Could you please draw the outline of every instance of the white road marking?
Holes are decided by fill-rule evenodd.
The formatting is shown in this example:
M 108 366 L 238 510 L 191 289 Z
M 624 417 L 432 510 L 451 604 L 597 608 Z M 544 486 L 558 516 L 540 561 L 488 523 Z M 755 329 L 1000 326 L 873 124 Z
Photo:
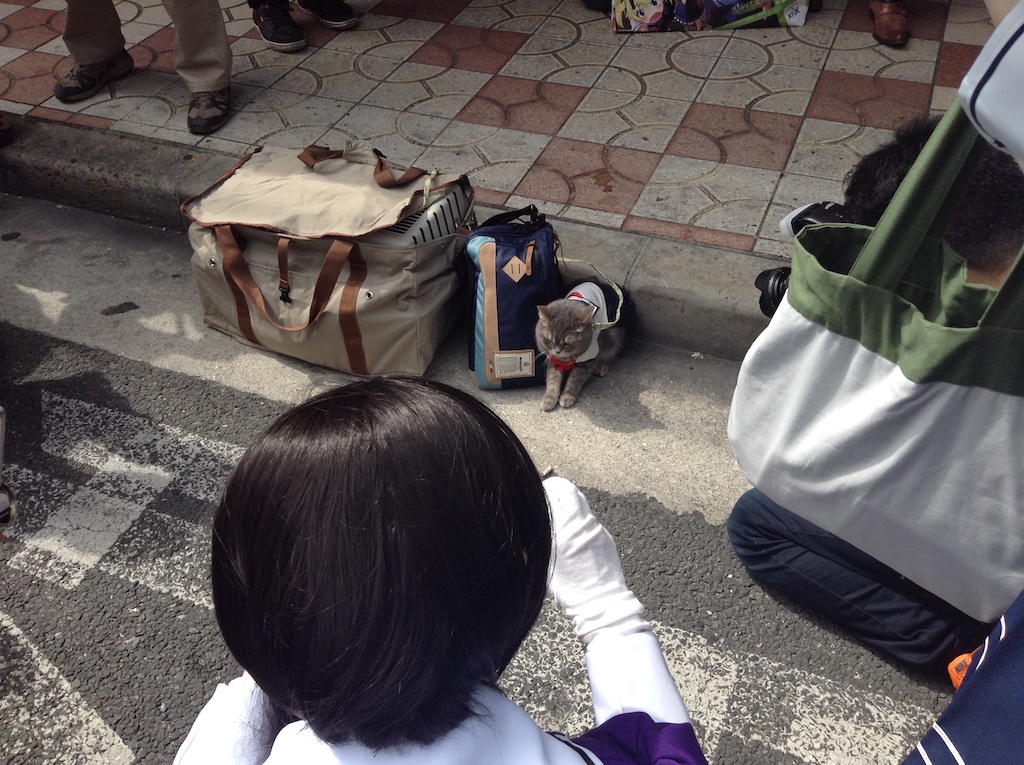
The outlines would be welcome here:
M 52 394 L 43 394 L 44 451 L 96 470 L 95 474 L 58 507 L 51 511 L 42 529 L 24 538 L 24 549 L 11 558 L 10 565 L 35 574 L 70 590 L 78 586 L 87 572 L 111 550 L 118 538 L 131 527 L 161 490 L 173 482 L 181 491 L 203 501 L 211 501 L 219 491 L 228 467 L 243 453 L 241 448 L 154 423 L 136 416 Z M 209 603 L 205 589 L 191 585 L 187 590 L 174 592 L 196 602 Z M 150 564 L 147 584 L 162 591 L 171 585 L 160 584 L 157 566 Z M 118 571 L 139 582 L 140 574 L 123 561 Z
M 102 469 L 105 458 L 104 450 L 94 451 L 89 448 L 91 443 L 102 444 L 126 459 L 144 465 L 160 465 L 162 470 L 173 476 L 175 484 L 185 493 L 202 501 L 212 501 L 219 495 L 227 471 L 242 455 L 244 447 L 203 437 L 179 428 L 158 424 L 137 416 L 53 394 L 43 393 L 44 424 L 46 436 L 43 447 L 50 454 L 81 462 L 95 469 Z
M 170 475 L 156 468 L 128 462 L 114 454 L 107 454 L 98 471 L 62 505 L 50 513 L 43 528 L 24 540 L 25 548 L 11 559 L 10 565 L 23 570 L 30 571 L 68 589 L 76 588 L 87 573 L 141 514 L 154 496 L 170 482 Z M 94 444 L 83 444 L 78 452 L 102 453 L 103 449 Z M 54 559 L 51 563 L 41 552 L 48 553 Z
M 161 513 L 151 512 L 147 518 L 147 523 L 123 536 L 100 563 L 100 569 L 114 576 L 121 577 L 202 607 L 213 609 L 209 578 L 210 568 L 209 558 L 210 536 L 209 527 L 184 521 Z M 181 543 L 167 553 L 166 539 L 178 539 Z
M 28 662 L 0 663 L 3 668 L 0 698 L 0 718 L 3 722 L 7 747 L 2 756 L 12 762 L 62 762 L 86 765 L 128 765 L 136 760 L 134 754 L 124 742 L 81 697 L 59 671 L 26 636 L 6 613 L 0 612 L 0 639 L 16 644 L 31 656 Z
M 816 765 L 872 765 L 901 762 L 934 719 L 932 711 L 859 688 L 853 688 L 755 654 L 740 654 L 711 645 L 702 637 L 673 627 L 656 625 L 668 662 L 695 720 L 700 720 L 705 730 L 704 743 L 711 760 L 720 738 L 737 720 L 744 720 L 743 736 Z M 763 709 L 763 699 L 773 699 L 776 709 Z

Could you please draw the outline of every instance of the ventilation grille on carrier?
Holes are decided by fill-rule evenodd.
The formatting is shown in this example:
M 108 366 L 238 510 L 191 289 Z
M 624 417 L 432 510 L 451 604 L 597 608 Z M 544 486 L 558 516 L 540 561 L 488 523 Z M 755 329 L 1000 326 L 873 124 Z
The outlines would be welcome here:
M 373 232 L 362 237 L 363 241 L 377 245 L 401 248 L 408 248 L 456 233 L 459 227 L 465 225 L 472 208 L 472 200 L 463 184 L 457 183 L 451 186 L 442 197 L 424 209 L 404 218 L 392 226 Z

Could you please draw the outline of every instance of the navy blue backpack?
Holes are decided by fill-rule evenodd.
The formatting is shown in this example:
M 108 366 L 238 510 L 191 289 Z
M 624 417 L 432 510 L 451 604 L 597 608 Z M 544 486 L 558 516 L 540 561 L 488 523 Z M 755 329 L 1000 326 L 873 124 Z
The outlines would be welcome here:
M 566 289 L 556 260 L 557 236 L 543 215 L 532 205 L 522 209 L 497 215 L 487 220 L 467 236 L 466 249 L 470 266 L 470 314 L 469 365 L 481 389 L 497 389 L 521 387 L 543 384 L 546 372 L 545 360 L 540 354 L 534 337 L 538 316 L 537 307 L 563 297 Z

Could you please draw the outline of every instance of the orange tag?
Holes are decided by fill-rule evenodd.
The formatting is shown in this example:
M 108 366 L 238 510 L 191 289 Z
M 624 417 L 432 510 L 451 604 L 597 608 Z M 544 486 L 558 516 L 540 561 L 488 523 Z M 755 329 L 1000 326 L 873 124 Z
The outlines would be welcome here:
M 950 662 L 947 669 L 950 679 L 955 690 L 959 689 L 968 670 L 971 665 L 975 652 L 960 655 Z

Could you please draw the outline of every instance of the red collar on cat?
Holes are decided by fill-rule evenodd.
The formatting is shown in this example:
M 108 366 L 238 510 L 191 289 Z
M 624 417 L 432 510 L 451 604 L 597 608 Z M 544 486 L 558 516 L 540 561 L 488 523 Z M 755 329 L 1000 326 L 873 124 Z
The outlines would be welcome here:
M 565 361 L 549 357 L 548 362 L 554 366 L 557 370 L 564 373 L 569 371 L 576 365 L 577 361 L 576 359 Z

